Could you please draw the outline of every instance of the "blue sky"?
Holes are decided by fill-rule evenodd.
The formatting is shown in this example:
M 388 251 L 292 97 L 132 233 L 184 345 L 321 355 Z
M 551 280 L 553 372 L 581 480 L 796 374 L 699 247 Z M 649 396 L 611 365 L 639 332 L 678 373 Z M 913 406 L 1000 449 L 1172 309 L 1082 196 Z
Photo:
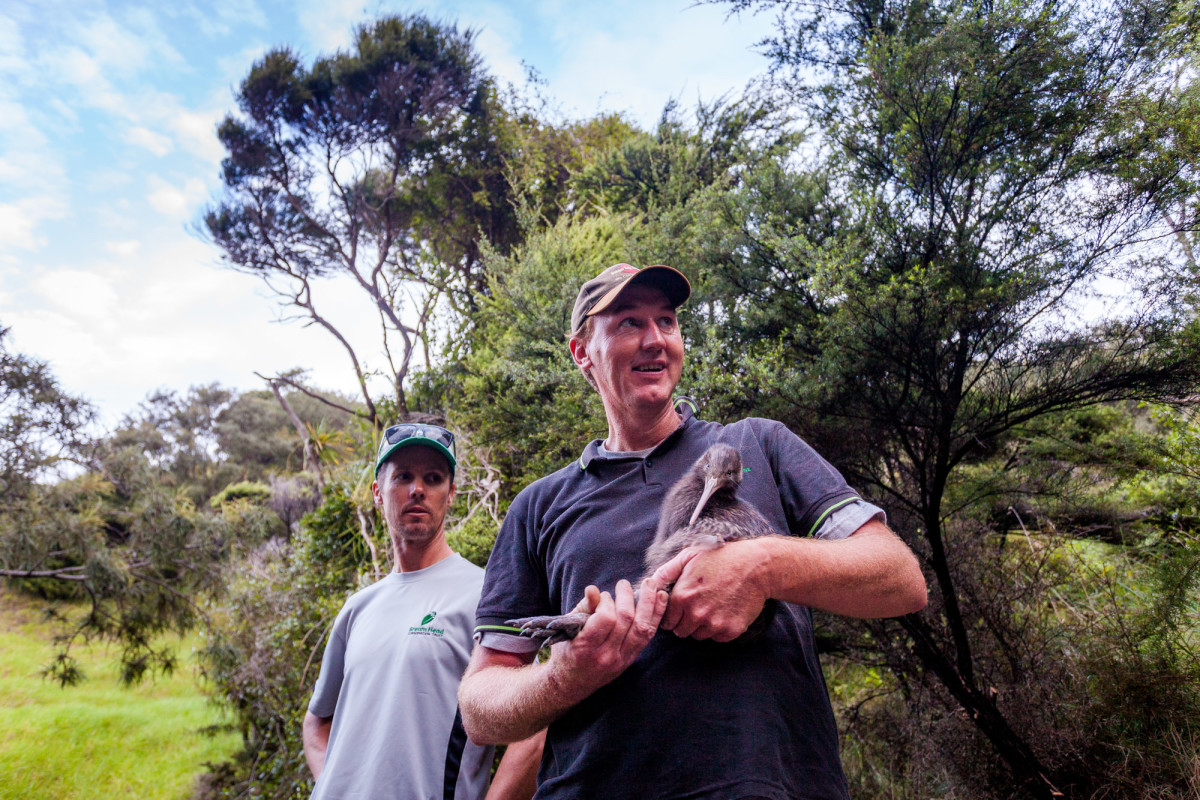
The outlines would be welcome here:
M 672 96 L 688 106 L 742 89 L 767 63 L 752 47 L 771 27 L 768 17 L 726 17 L 725 8 L 693 5 L 689 0 L 398 3 L 324 2 L 271 3 L 252 0 L 160 3 L 6 0 L 0 11 L 0 324 L 11 328 L 10 346 L 50 362 L 65 389 L 95 401 L 109 426 L 156 388 L 180 389 L 214 381 L 242 390 L 262 387 L 254 374 L 307 366 L 316 385 L 347 390 L 354 385 L 342 354 L 326 334 L 280 319 L 281 311 L 257 280 L 219 267 L 216 251 L 194 232 L 202 209 L 217 193 L 221 148 L 215 136 L 216 123 L 233 108 L 233 92 L 255 59 L 274 46 L 293 46 L 307 61 L 345 46 L 355 25 L 382 14 L 418 11 L 477 30 L 477 45 L 493 76 L 520 84 L 528 63 L 547 81 L 547 92 L 567 115 L 586 116 L 602 110 L 619 111 L 648 127 Z M 324 295 L 357 344 L 368 350 L 375 335 L 373 316 L 361 314 L 351 288 L 331 283 Z

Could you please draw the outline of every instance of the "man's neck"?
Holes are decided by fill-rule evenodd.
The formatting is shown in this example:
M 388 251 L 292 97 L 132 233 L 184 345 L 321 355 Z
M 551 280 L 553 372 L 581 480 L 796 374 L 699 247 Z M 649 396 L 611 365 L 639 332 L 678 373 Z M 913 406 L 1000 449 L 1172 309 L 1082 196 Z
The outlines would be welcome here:
M 428 542 L 420 544 L 401 541 L 393 538 L 393 550 L 395 565 L 394 572 L 412 572 L 429 567 L 455 554 L 446 543 L 443 532 L 440 533 Z
M 681 426 L 682 418 L 675 410 L 672 402 L 665 406 L 651 414 L 629 418 L 625 417 L 615 418 L 613 414 L 608 413 L 609 431 L 608 436 L 604 444 L 609 451 L 622 452 L 645 450 L 655 447 Z

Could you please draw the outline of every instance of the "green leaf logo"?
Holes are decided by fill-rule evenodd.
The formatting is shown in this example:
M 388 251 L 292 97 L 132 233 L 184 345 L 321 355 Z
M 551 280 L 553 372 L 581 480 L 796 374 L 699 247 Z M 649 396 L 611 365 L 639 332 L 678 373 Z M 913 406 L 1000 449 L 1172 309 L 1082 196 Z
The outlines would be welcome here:
M 423 618 L 420 624 L 423 626 L 428 625 L 436 616 L 438 612 L 430 612 Z

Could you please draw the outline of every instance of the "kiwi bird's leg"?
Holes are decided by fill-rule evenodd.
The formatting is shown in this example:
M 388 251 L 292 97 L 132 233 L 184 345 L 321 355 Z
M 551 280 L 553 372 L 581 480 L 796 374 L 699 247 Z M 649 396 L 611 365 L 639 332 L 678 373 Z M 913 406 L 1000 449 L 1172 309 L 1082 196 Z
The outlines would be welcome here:
M 543 644 L 552 644 L 574 638 L 582 628 L 590 616 L 588 612 L 577 611 L 562 615 L 538 616 L 509 620 L 505 623 L 521 628 L 520 635 L 542 640 Z
M 703 491 L 688 523 L 689 526 L 694 524 L 702 512 L 707 502 L 717 488 L 718 481 L 715 476 L 709 476 L 705 481 Z

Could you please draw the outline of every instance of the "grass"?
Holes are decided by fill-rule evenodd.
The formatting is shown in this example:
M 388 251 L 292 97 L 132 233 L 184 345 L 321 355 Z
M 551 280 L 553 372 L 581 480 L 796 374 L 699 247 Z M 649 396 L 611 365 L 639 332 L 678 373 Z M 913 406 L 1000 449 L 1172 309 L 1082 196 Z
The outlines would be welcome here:
M 120 686 L 116 649 L 99 644 L 73 649 L 87 678 L 78 686 L 63 688 L 40 677 L 39 670 L 53 654 L 52 625 L 43 621 L 40 603 L 0 589 L 0 800 L 91 800 L 95 798 L 136 798 L 140 800 L 178 800 L 188 797 L 205 761 L 222 761 L 238 748 L 240 736 L 224 729 L 212 736 L 201 729 L 223 722 L 218 710 L 209 704 L 198 685 L 190 639 L 180 641 L 180 667 L 174 674 L 130 688 Z

